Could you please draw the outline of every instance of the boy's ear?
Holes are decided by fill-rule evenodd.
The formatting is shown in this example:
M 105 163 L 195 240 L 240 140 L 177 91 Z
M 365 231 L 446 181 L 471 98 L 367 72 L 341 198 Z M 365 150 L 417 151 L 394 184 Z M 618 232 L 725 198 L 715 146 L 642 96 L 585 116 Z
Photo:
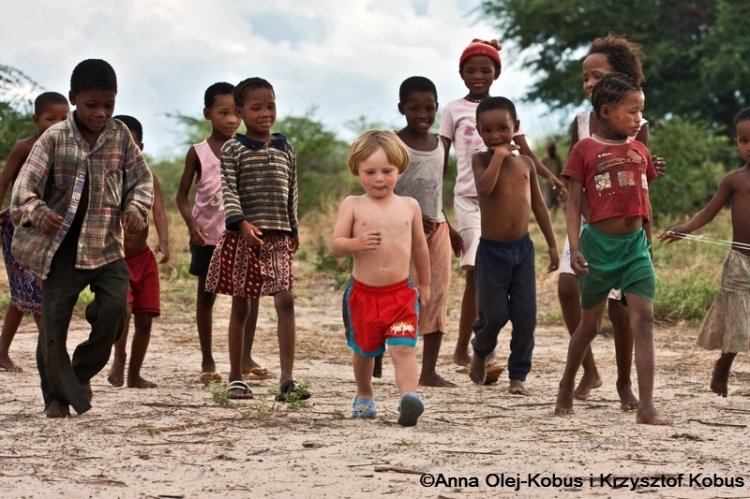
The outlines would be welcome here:
M 520 127 L 520 120 L 516 119 L 514 122 L 514 133 L 518 131 Z
M 203 110 L 203 115 L 206 120 L 210 119 L 209 116 L 209 109 L 208 107 L 204 107 Z
M 399 113 L 403 115 L 404 114 L 403 105 L 400 101 L 397 106 L 398 108 Z
M 71 90 L 68 97 L 71 105 L 76 105 L 76 94 Z
M 603 104 L 597 113 L 597 117 L 608 117 L 610 113 L 610 109 L 608 104 Z

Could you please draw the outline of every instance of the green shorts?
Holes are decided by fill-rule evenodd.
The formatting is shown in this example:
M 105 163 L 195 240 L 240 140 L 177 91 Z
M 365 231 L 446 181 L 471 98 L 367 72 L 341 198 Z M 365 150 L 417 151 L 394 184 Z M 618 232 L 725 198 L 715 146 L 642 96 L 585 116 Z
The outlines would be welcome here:
M 602 231 L 588 224 L 584 229 L 580 237 L 580 249 L 588 264 L 588 273 L 579 278 L 582 309 L 592 309 L 606 299 L 611 289 L 621 289 L 624 294 L 632 293 L 650 302 L 654 302 L 655 290 L 655 275 L 645 231 L 641 229 L 633 233 L 624 235 L 614 235 Z

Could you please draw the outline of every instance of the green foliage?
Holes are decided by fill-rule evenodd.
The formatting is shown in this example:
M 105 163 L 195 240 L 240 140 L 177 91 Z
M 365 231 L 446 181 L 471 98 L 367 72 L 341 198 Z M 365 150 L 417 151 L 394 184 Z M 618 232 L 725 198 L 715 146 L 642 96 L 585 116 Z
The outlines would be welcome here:
M 659 321 L 668 322 L 686 321 L 691 322 L 700 322 L 708 310 L 718 291 L 718 287 L 715 278 L 694 273 L 689 273 L 670 278 L 659 280 L 654 305 L 654 315 Z
M 224 387 L 218 383 L 213 381 L 209 383 L 209 388 L 212 394 L 212 399 L 215 404 L 220 407 L 227 408 L 232 408 L 236 406 L 229 397 L 228 391 Z
M 727 138 L 715 135 L 707 124 L 676 117 L 662 123 L 652 131 L 649 142 L 649 149 L 653 155 L 661 155 L 667 159 L 667 174 L 651 184 L 650 195 L 656 221 L 663 215 L 678 215 L 691 214 L 703 207 L 713 194 L 725 171 L 725 165 L 731 165 L 734 153 Z
M 176 210 L 176 193 L 184 168 L 184 158 L 169 159 L 157 161 L 147 158 L 148 164 L 159 181 L 162 193 L 163 201 L 167 210 Z
M 746 2 L 703 0 L 660 2 L 641 0 L 630 2 L 615 0 L 481 0 L 480 12 L 493 19 L 503 38 L 506 57 L 519 58 L 511 52 L 514 46 L 524 52 L 523 63 L 538 77 L 527 98 L 541 101 L 558 108 L 581 104 L 585 99 L 581 90 L 580 65 L 587 49 L 593 39 L 611 32 L 623 35 L 643 46 L 646 56 L 643 62 L 647 80 L 645 86 L 648 114 L 653 121 L 675 115 L 687 117 L 695 116 L 727 132 L 734 112 L 750 103 L 750 65 L 745 63 L 750 57 L 750 35 L 745 21 L 750 15 L 750 4 Z
M 33 135 L 36 128 L 32 121 L 33 103 L 29 97 L 30 93 L 38 89 L 38 85 L 29 77 L 19 70 L 10 66 L 0 64 L 0 160 L 5 160 L 17 140 Z
M 19 111 L 7 102 L 0 102 L 0 159 L 4 161 L 8 156 L 15 143 L 20 139 L 33 135 L 36 128 L 31 118 L 31 113 Z

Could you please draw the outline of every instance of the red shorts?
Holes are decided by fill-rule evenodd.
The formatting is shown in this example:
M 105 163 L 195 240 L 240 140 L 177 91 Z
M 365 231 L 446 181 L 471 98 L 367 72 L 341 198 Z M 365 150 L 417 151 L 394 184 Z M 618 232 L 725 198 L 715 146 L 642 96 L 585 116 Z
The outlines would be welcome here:
M 416 346 L 419 306 L 417 289 L 410 286 L 409 279 L 390 285 L 379 287 L 370 286 L 352 279 L 345 291 L 343 298 L 343 316 L 348 344 L 355 352 L 363 357 L 372 358 L 383 354 L 386 342 L 389 346 L 398 345 Z
M 160 288 L 158 268 L 155 256 L 149 248 L 135 256 L 126 259 L 129 272 L 129 280 L 130 284 L 128 292 L 128 304 L 133 313 L 148 314 L 154 316 L 160 316 Z

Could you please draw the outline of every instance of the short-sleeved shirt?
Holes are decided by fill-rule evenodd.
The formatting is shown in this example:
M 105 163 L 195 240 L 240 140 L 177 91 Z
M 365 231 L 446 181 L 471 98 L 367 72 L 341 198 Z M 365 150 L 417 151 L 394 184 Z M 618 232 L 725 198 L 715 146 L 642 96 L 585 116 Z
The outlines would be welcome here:
M 273 134 L 273 139 L 268 143 L 259 142 L 238 134 L 223 145 L 221 151 L 221 168 L 222 188 L 226 225 L 227 230 L 236 230 L 239 222 L 246 220 L 260 229 L 286 232 L 296 236 L 298 225 L 297 213 L 298 193 L 296 158 L 292 146 L 282 134 Z
M 438 146 L 433 151 L 422 151 L 406 146 L 410 160 L 407 169 L 400 175 L 394 191 L 398 195 L 412 197 L 419 203 L 422 214 L 433 222 L 440 223 L 446 221 L 443 212 L 443 175 L 445 156 L 445 150 L 442 139 L 438 139 Z
M 75 220 L 81 220 L 75 264 L 76 269 L 95 269 L 124 257 L 122 218 L 123 213 L 133 211 L 146 223 L 153 198 L 153 179 L 143 155 L 124 124 L 114 119 L 108 121 L 93 147 L 84 139 L 75 122 L 75 111 L 72 111 L 66 120 L 51 127 L 36 141 L 14 184 L 11 205 L 11 216 L 16 228 L 13 243 L 13 255 L 23 266 L 44 279 L 49 273 L 53 257 Z M 51 209 L 65 218 L 62 228 L 55 235 L 46 235 L 40 228 L 41 220 Z M 86 209 L 85 213 L 76 213 L 80 206 Z M 88 196 L 83 195 L 87 184 Z
M 650 221 L 650 204 L 647 184 L 657 177 L 647 147 L 640 142 L 628 139 L 624 142 L 613 143 L 597 138 L 585 138 L 576 143 L 569 155 L 562 175 L 583 185 L 589 210 L 589 222 L 594 223 L 608 218 L 640 216 Z
M 455 196 L 477 197 L 477 191 L 472 166 L 472 158 L 473 154 L 487 149 L 476 127 L 476 109 L 480 103 L 470 101 L 464 98 L 448 102 L 442 113 L 439 135 L 449 139 L 454 146 L 457 162 L 457 176 L 454 191 Z M 520 126 L 513 137 L 525 135 Z

